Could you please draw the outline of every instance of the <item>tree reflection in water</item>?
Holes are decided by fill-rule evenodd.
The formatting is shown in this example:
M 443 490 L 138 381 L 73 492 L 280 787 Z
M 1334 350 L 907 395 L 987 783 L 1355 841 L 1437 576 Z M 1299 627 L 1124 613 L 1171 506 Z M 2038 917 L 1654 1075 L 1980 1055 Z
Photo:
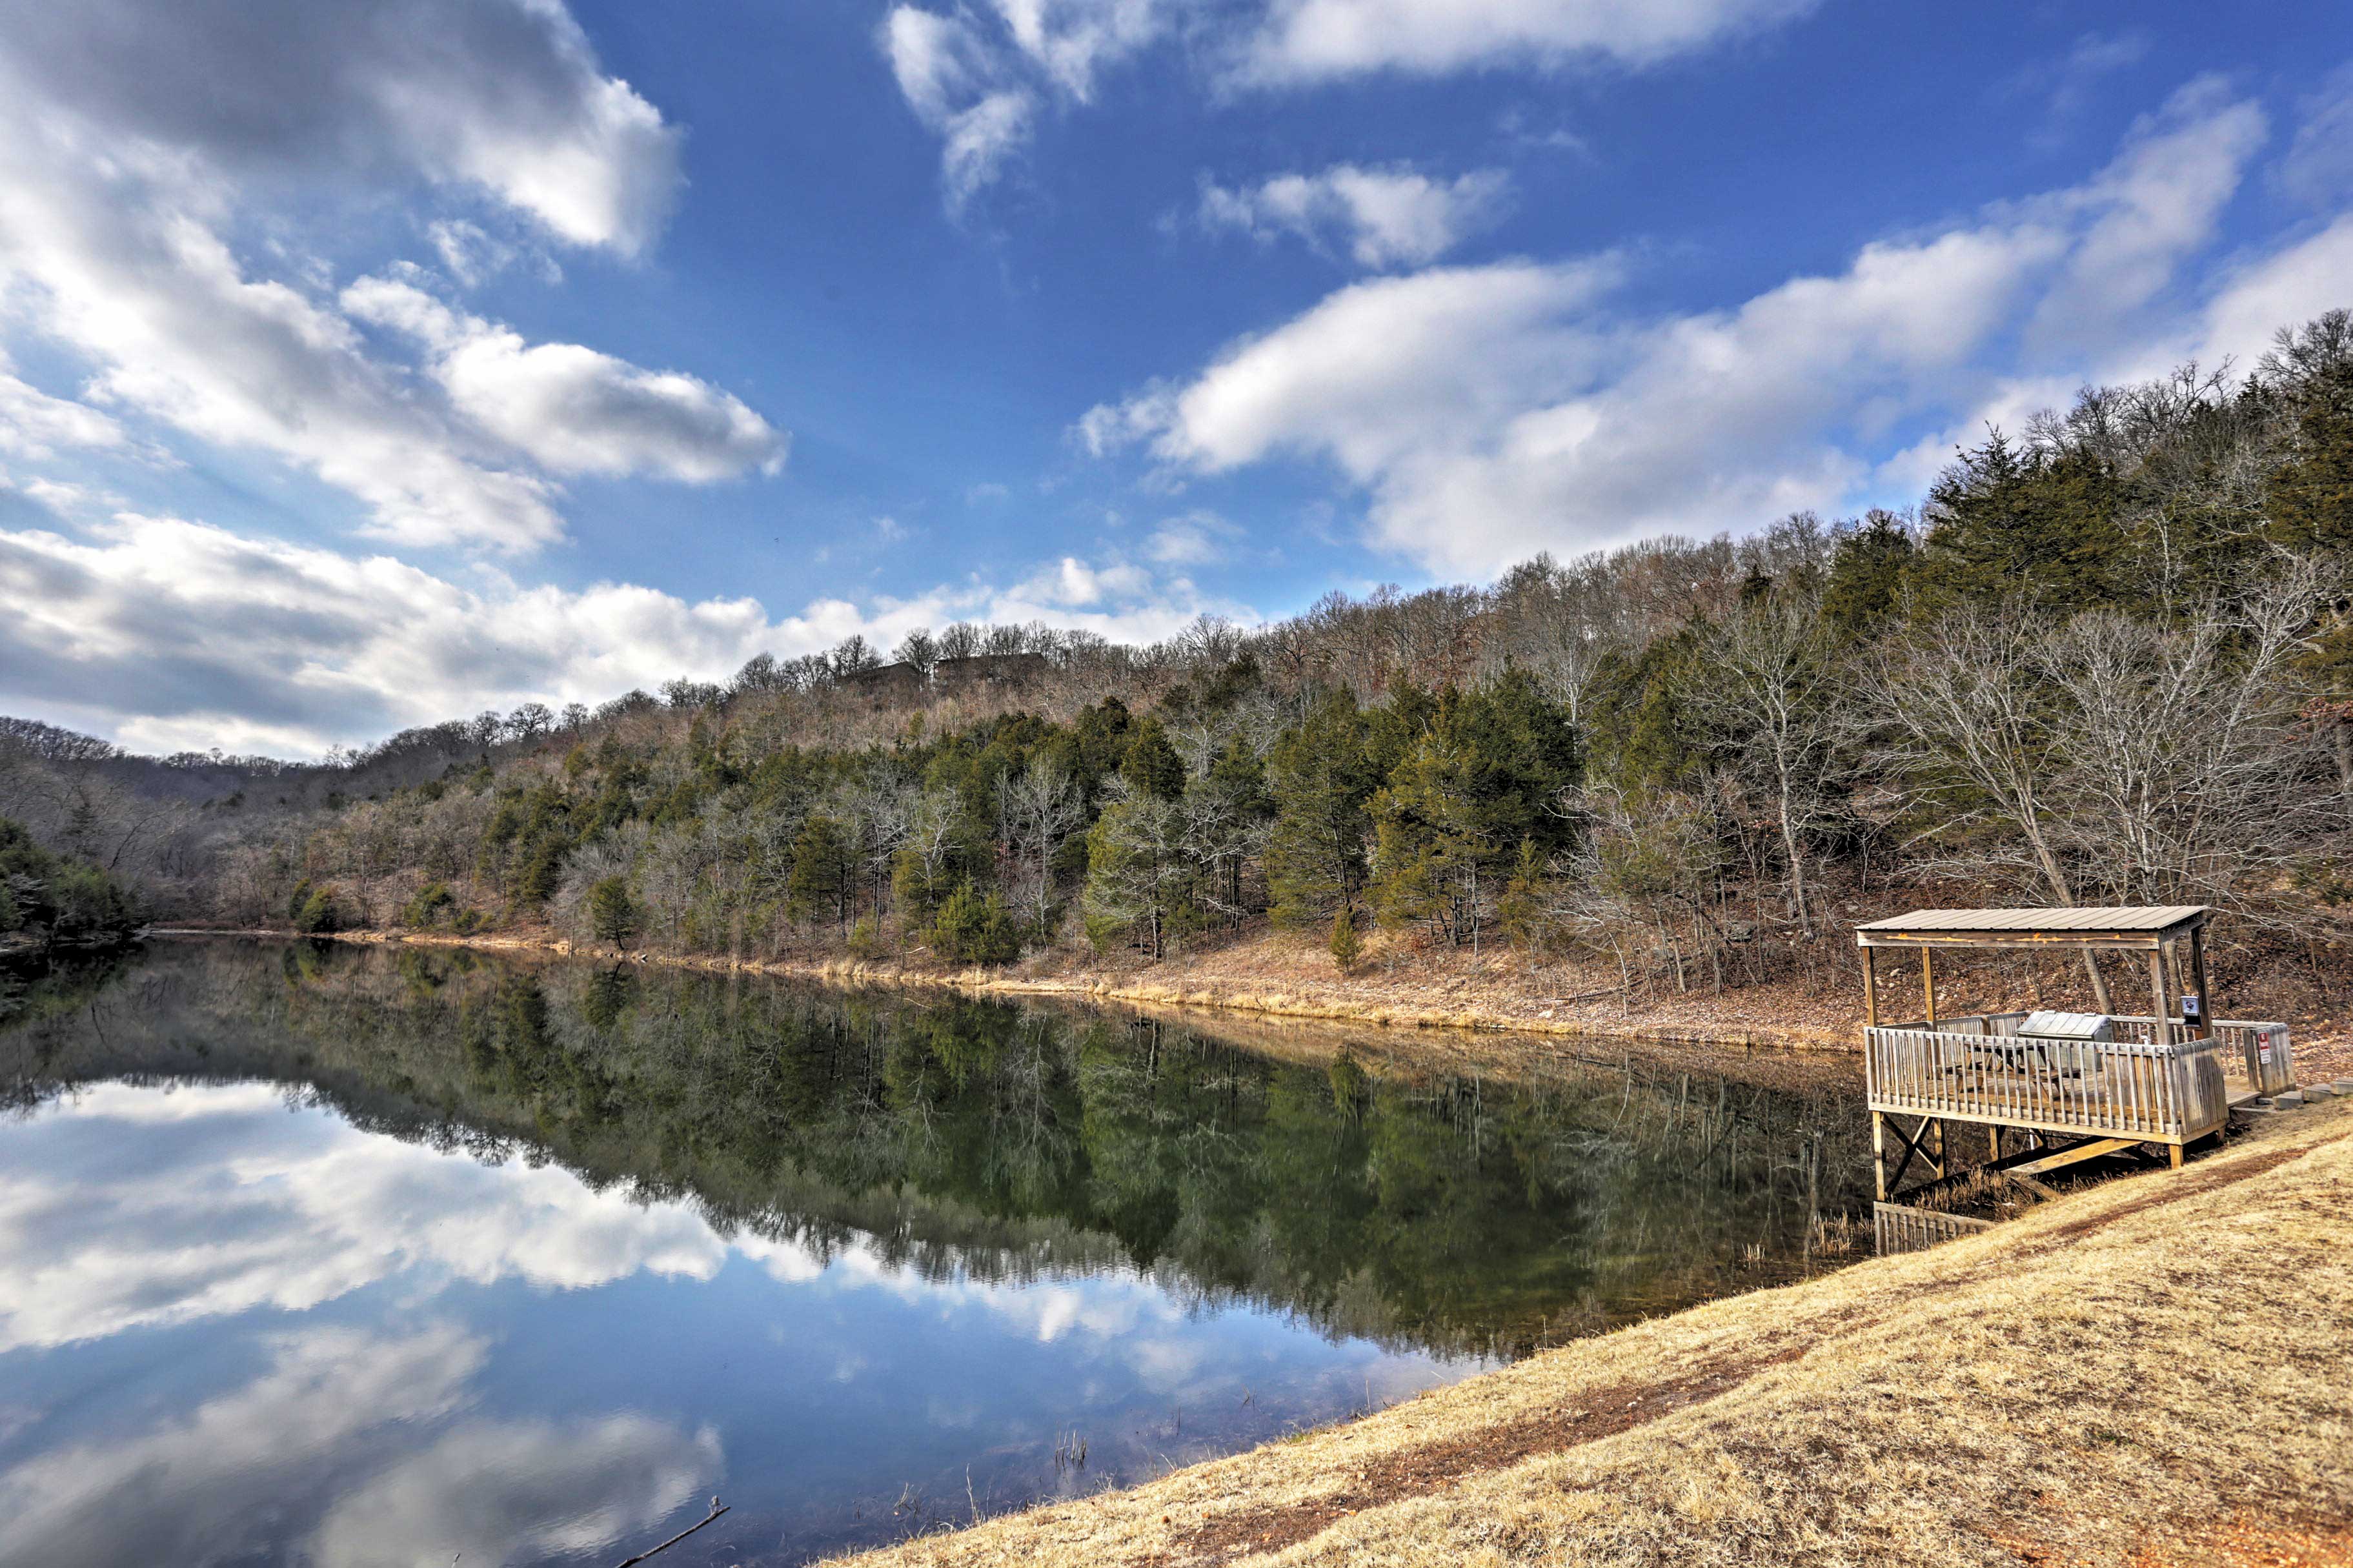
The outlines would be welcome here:
M 825 1259 L 855 1246 L 927 1279 L 1017 1282 L 1132 1267 L 1187 1300 L 1269 1305 L 1332 1336 L 1362 1336 L 1393 1348 L 1501 1357 L 1806 1269 L 1812 1216 L 1864 1205 L 1863 1116 L 1852 1091 L 1777 1086 L 1733 1058 L 1562 1059 L 1513 1074 L 1414 1070 L 1357 1048 L 1261 1053 L 1187 1025 L 933 994 L 844 993 L 739 976 L 502 961 L 458 950 L 169 944 L 140 962 L 38 981 L 0 1025 L 0 1070 L 20 1106 L 97 1079 L 273 1079 L 366 1129 L 481 1158 L 560 1163 L 594 1186 L 691 1204 L 720 1232 L 795 1244 Z

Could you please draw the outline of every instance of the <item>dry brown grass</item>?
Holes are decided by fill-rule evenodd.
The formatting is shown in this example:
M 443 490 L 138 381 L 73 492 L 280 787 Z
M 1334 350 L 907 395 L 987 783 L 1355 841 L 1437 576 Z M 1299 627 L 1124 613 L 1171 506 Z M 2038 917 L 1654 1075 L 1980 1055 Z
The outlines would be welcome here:
M 2336 1101 L 2279 1119 L 2187 1171 L 2135 1176 L 2068 1195 L 1997 1229 L 1914 1257 L 1875 1260 L 1807 1284 L 1719 1302 L 1571 1346 L 1347 1425 L 1179 1472 L 1128 1492 L 1053 1506 L 867 1555 L 861 1568 L 1230 1563 L 1469 1564 L 2089 1563 L 2129 1567 L 2346 1563 L 2353 1521 L 2353 1103 Z

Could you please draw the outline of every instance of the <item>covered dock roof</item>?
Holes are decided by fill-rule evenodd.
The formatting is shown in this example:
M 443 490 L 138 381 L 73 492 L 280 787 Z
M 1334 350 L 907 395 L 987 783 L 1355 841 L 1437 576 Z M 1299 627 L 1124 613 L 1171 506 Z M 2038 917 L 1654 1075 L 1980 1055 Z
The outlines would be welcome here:
M 2105 906 L 1989 909 L 1929 909 L 1856 926 L 1857 942 L 1861 948 L 1954 946 L 2031 947 L 2063 946 L 2158 950 L 2180 937 L 2202 929 L 2213 912 L 2210 906 Z

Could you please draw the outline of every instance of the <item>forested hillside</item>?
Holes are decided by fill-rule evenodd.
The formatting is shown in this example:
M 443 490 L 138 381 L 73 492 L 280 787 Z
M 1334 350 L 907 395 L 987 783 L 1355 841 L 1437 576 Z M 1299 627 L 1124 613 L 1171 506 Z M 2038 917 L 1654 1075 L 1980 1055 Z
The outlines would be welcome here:
M 1631 988 L 1730 986 L 1824 970 L 1855 911 L 1905 900 L 2226 904 L 2278 962 L 2314 967 L 2343 935 L 2353 797 L 2353 647 L 2345 551 L 2353 544 L 2353 321 L 2337 312 L 2288 333 L 2257 367 L 2085 392 L 2073 405 L 1962 451 L 1915 510 L 1831 521 L 1793 515 L 1743 539 L 1660 539 L 1564 563 L 1540 555 L 1492 585 L 1328 598 L 1300 617 L 1252 631 L 1207 620 L 1173 644 L 1134 649 L 1033 627 L 953 627 L 881 654 L 862 645 L 558 714 L 536 706 L 397 736 L 369 753 L 297 770 L 216 757 L 149 762 L 20 724 L 0 806 L 87 857 L 134 875 L 181 912 L 245 925 L 550 926 L 578 940 L 749 957 L 833 948 L 970 965 L 1053 949 L 1140 962 L 1271 924 L 1315 934 L 1344 971 L 1368 953 L 1493 945 L 1598 960 Z

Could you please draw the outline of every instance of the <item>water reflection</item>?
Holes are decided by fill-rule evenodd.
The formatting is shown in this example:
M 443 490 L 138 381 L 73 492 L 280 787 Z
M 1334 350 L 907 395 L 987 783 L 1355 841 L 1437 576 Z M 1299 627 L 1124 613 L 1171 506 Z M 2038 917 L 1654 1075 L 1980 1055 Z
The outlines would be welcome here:
M 86 985 L 37 987 L 0 1045 L 15 1118 L 0 1127 L 0 1510 L 15 1522 L 0 1553 L 47 1563 L 241 1560 L 332 1563 L 596 1561 L 691 1522 L 714 1490 L 738 1507 L 711 1535 L 732 1560 L 784 1562 L 1249 1443 L 1408 1393 L 1545 1342 L 1801 1268 L 1811 1208 L 1861 1201 L 1853 1104 L 1673 1068 L 1567 1070 L 1534 1084 L 1393 1073 L 1353 1059 L 1284 1061 L 1162 1026 L 960 1002 L 851 998 L 740 980 L 487 963 L 461 954 L 176 946 Z M 1088 1447 L 1083 1470 L 1055 1459 L 1073 1432 Z

